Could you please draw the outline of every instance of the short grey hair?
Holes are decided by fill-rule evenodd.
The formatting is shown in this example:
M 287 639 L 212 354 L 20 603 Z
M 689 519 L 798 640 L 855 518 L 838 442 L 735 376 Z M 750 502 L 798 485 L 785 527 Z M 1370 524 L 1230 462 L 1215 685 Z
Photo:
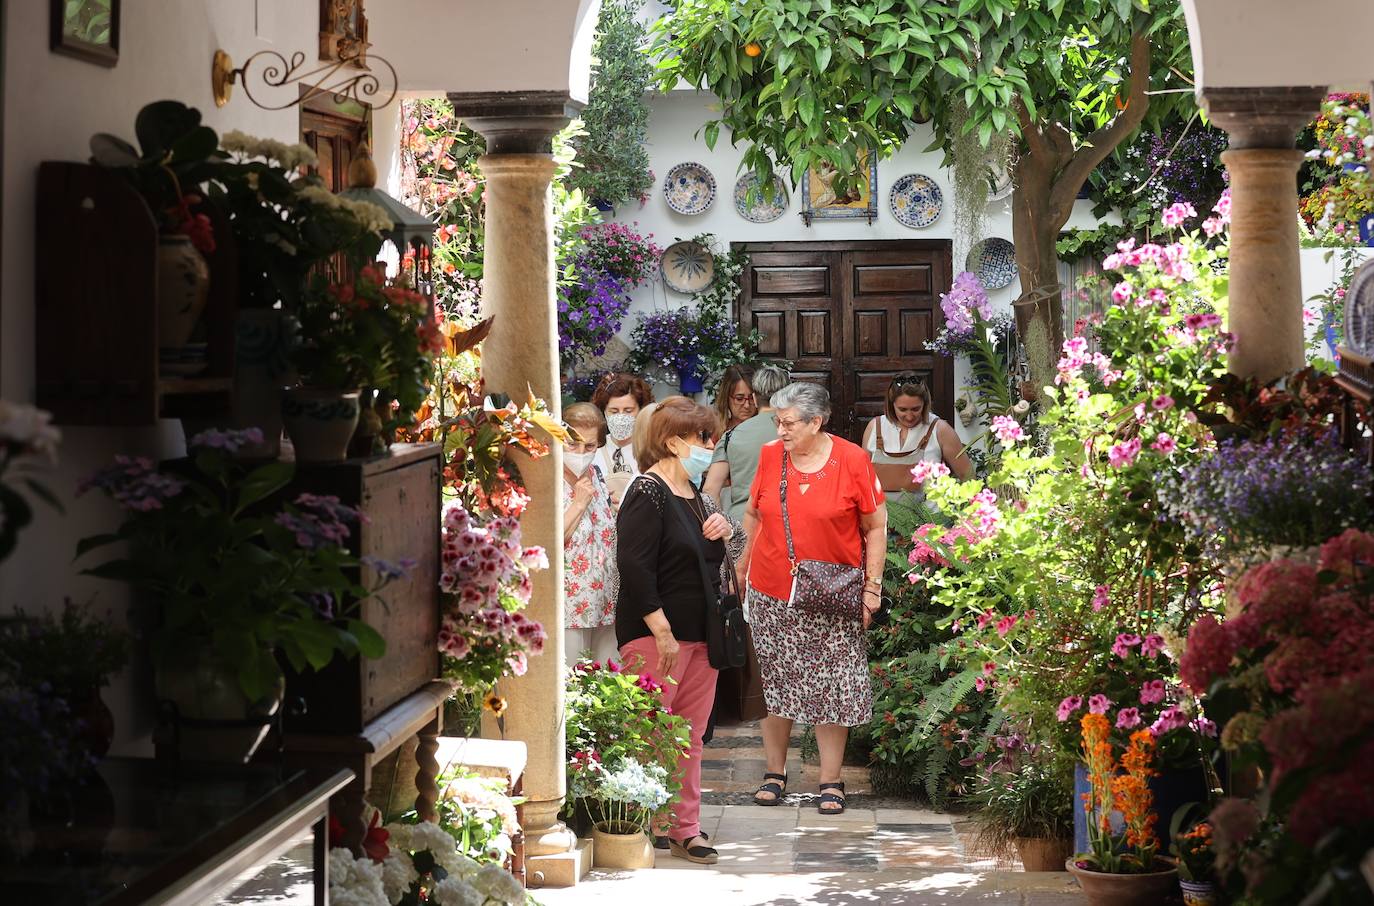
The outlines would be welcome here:
M 770 400 L 779 391 L 786 387 L 790 381 L 790 376 L 787 371 L 777 365 L 765 364 L 755 370 L 751 382 L 751 387 L 757 398 Z
M 794 382 L 774 393 L 770 400 L 770 405 L 776 410 L 796 409 L 799 417 L 807 421 L 820 417 L 822 426 L 828 423 L 831 413 L 830 395 L 824 386 L 808 382 Z

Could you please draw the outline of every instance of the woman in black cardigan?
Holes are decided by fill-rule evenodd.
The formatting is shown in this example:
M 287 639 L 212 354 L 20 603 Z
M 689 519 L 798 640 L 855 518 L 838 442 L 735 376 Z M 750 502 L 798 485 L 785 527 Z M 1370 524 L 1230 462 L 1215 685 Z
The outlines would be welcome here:
M 714 863 L 718 857 L 699 828 L 702 740 L 714 701 L 717 671 L 709 665 L 706 641 L 706 607 L 716 594 L 732 525 L 694 485 L 709 466 L 719 426 L 714 412 L 681 396 L 662 401 L 650 417 L 645 448 L 637 450 L 641 472 L 626 492 L 617 520 L 618 562 L 621 578 L 615 625 L 622 658 L 631 669 L 639 669 L 663 684 L 663 704 L 690 724 L 691 748 L 679 766 L 680 798 L 673 808 L 674 826 L 668 833 L 672 855 L 697 863 Z M 707 564 L 704 579 L 701 559 Z

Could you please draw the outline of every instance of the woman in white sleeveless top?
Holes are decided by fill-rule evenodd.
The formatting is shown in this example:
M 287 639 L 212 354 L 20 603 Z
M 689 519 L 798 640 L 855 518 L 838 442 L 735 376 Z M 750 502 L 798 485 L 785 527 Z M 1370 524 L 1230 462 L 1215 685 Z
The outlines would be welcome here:
M 903 373 L 895 376 L 886 393 L 886 414 L 874 418 L 865 429 L 862 446 L 870 455 L 889 502 L 896 502 L 905 494 L 918 491 L 909 470 L 919 462 L 944 463 L 956 477 L 962 480 L 973 475 L 973 466 L 954 428 L 932 412 L 930 391 L 924 381 L 916 373 Z

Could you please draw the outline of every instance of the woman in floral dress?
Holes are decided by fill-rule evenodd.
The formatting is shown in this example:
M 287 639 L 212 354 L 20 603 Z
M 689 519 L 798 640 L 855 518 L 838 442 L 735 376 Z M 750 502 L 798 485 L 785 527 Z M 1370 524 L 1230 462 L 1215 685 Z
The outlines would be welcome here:
M 616 559 L 616 526 L 610 495 L 596 459 L 596 451 L 605 440 L 606 424 L 599 408 L 589 403 L 577 403 L 565 409 L 564 420 L 574 433 L 565 446 L 563 476 L 566 661 L 570 667 L 585 656 L 602 661 L 615 655 L 617 648 L 614 620 L 619 581 Z

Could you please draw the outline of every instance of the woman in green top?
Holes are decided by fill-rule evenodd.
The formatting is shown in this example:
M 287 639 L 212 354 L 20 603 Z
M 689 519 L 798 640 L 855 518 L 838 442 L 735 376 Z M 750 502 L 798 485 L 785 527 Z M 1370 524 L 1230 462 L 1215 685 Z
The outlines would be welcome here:
M 777 438 L 777 430 L 772 420 L 771 396 L 791 382 L 788 373 L 778 366 L 769 364 L 755 370 L 751 383 L 758 406 L 758 413 L 725 433 L 715 449 L 712 463 L 703 484 L 703 492 L 717 502 L 720 510 L 733 520 L 741 520 L 748 503 L 748 493 L 758 464 L 760 450 L 764 444 Z

